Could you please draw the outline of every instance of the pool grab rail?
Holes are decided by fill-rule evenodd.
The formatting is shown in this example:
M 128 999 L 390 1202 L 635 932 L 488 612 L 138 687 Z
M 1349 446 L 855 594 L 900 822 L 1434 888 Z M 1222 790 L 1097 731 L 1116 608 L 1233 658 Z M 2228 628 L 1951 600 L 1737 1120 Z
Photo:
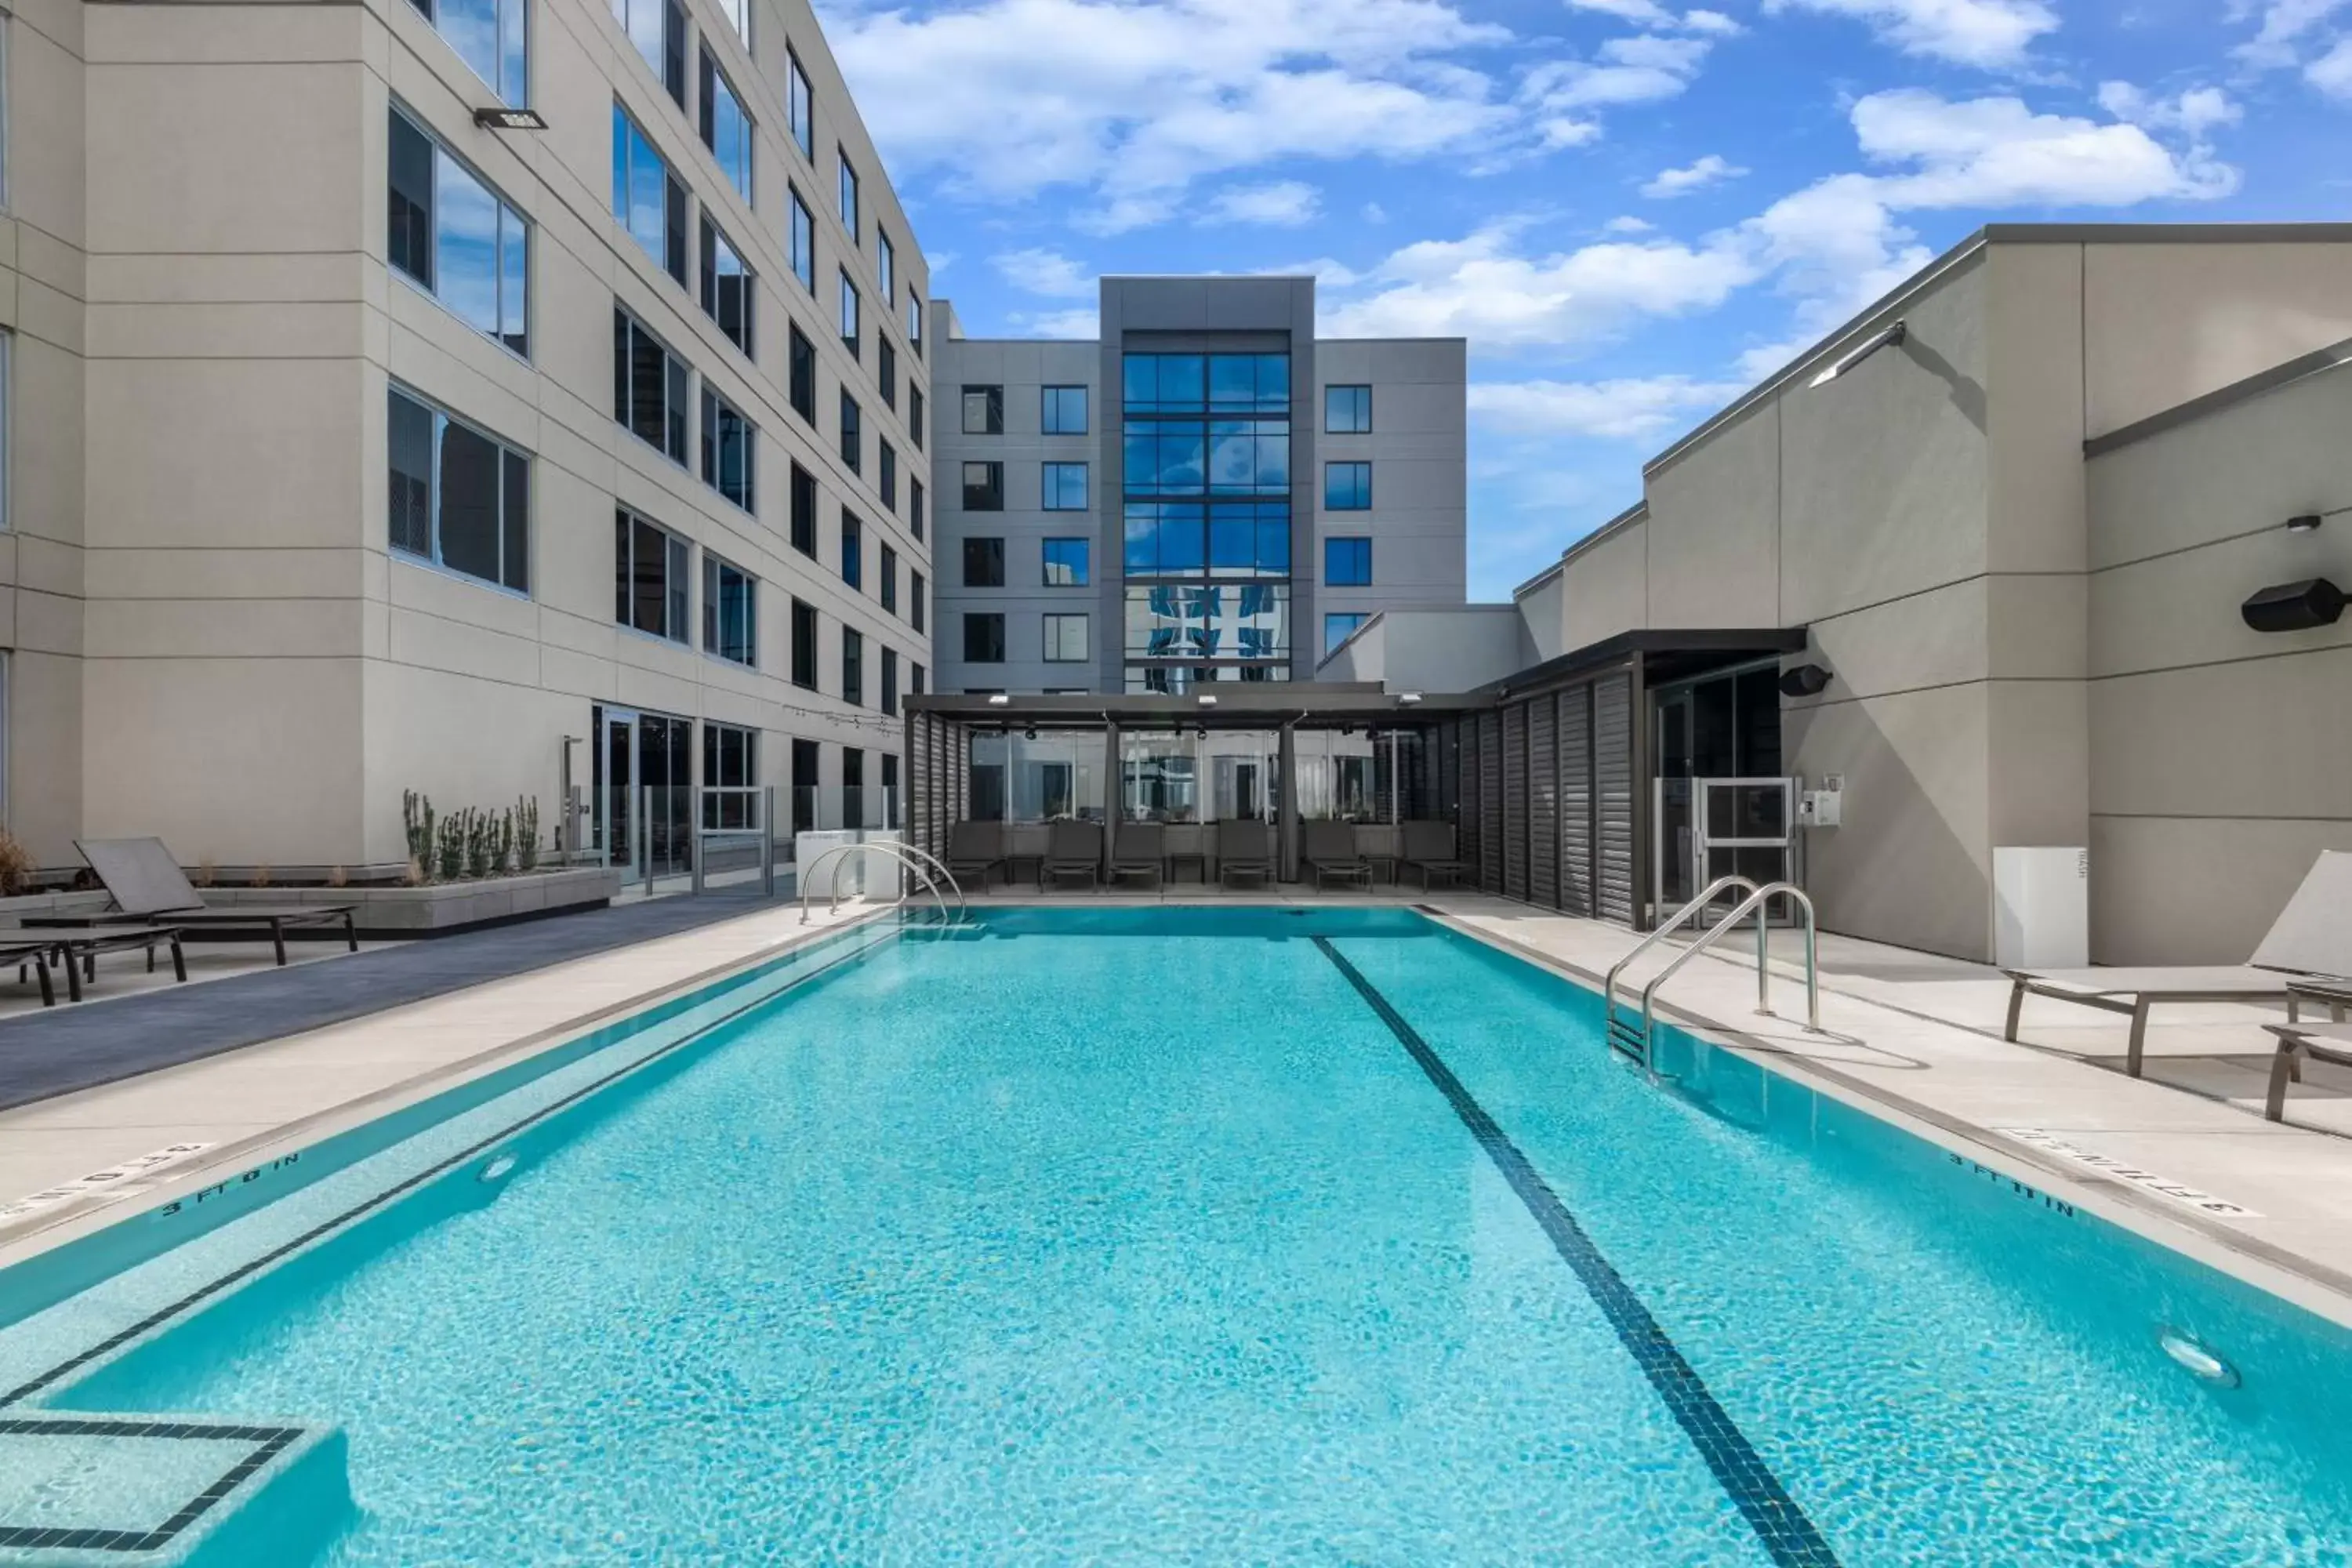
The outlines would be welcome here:
M 890 856 L 903 871 L 910 871 L 935 900 L 943 924 L 950 919 L 946 900 L 930 868 L 935 868 L 955 896 L 959 915 L 969 915 L 968 901 L 952 874 L 936 856 L 899 840 L 867 840 L 829 847 L 800 876 L 802 913 L 801 924 L 810 923 L 812 889 L 817 870 L 837 857 L 866 851 L 883 852 Z M 828 915 L 838 910 L 840 891 L 837 884 L 829 890 Z M 895 902 L 903 904 L 907 893 L 902 889 Z
M 1769 931 L 1765 908 L 1773 897 L 1789 897 L 1803 913 L 1805 939 L 1804 951 L 1808 1033 L 1820 1034 L 1817 925 L 1812 902 L 1802 889 L 1784 880 L 1760 886 L 1745 877 L 1727 875 L 1718 879 L 1643 940 L 1609 971 L 1604 982 L 1605 1034 L 1610 1046 L 1654 1073 L 1654 997 L 1660 986 L 1691 959 L 1706 951 L 1752 912 L 1756 913 L 1759 1016 L 1770 1016 Z M 1727 889 L 1745 889 L 1745 894 L 1728 913 L 1712 924 L 1643 987 L 1638 1025 L 1619 1011 L 1615 991 L 1621 975 L 1643 952 L 1702 915 Z

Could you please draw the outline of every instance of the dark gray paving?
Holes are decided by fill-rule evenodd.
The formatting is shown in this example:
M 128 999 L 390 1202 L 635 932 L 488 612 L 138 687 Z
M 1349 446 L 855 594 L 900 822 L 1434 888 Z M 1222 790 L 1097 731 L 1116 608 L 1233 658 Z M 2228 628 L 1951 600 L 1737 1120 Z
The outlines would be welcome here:
M 697 897 L 679 896 L 549 918 L 146 993 L 0 1019 L 0 1110 L 110 1082 L 749 913 L 768 903 L 755 889 L 726 889 Z

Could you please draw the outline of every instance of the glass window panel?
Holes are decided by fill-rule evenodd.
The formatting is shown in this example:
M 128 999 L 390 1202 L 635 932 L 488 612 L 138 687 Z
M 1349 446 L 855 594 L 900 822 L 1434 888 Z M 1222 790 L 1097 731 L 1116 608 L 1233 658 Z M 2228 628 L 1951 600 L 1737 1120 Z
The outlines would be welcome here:
M 1371 388 L 1368 385 L 1330 385 L 1326 392 L 1326 431 L 1337 434 L 1369 433 L 1371 429 Z
M 1257 355 L 1219 354 L 1209 358 L 1209 397 L 1212 409 L 1254 411 L 1257 405 Z
M 1083 463 L 1049 463 L 1043 464 L 1042 487 L 1042 509 L 1051 510 L 1085 510 L 1087 505 L 1087 465 Z
M 1195 354 L 1159 355 L 1159 406 L 1162 412 L 1180 412 L 1202 409 L 1205 406 L 1205 363 L 1202 356 Z
M 816 366 L 813 343 L 795 325 L 788 328 L 789 400 L 793 408 L 814 426 L 816 420 Z
M 859 340 L 859 295 L 846 269 L 842 269 L 839 274 L 839 327 L 841 338 L 854 357 L 857 357 Z
M 1087 617 L 1085 614 L 1048 614 L 1044 616 L 1044 659 L 1048 662 L 1082 662 L 1088 658 Z
M 840 395 L 839 421 L 839 449 L 845 466 L 853 472 L 862 472 L 862 410 L 845 389 Z
M 1198 493 L 1204 489 L 1205 427 L 1192 425 L 1160 426 L 1157 432 L 1156 489 L 1161 493 Z
M 793 139 L 803 156 L 813 160 L 813 100 L 809 83 L 796 57 L 787 52 L 788 78 L 787 102 L 789 127 Z
M 1000 587 L 1004 585 L 1004 552 L 1003 538 L 967 538 L 963 547 L 964 585 L 968 587 Z
M 493 582 L 499 582 L 501 476 L 498 444 L 467 426 L 444 419 L 439 424 L 437 559 L 452 569 Z
M 845 155 L 837 149 L 839 216 L 854 245 L 859 237 L 859 194 L 857 174 Z
M 509 449 L 503 451 L 503 479 L 501 543 L 502 584 L 519 593 L 530 592 L 529 545 L 529 461 L 520 454 Z
M 1083 386 L 1048 386 L 1043 390 L 1042 432 L 1050 435 L 1082 435 L 1087 432 L 1087 388 Z
M 862 588 L 862 523 L 857 517 L 845 510 L 841 515 L 840 540 L 840 574 L 845 584 L 853 588 Z
M 1124 357 L 1122 374 L 1122 402 L 1129 412 L 1147 412 L 1156 410 L 1158 403 L 1157 363 L 1154 356 L 1130 353 Z
M 731 342 L 748 356 L 752 354 L 752 276 L 722 231 L 706 216 L 701 224 L 702 247 L 700 286 L 702 307 Z
M 1129 504 L 1126 509 L 1123 554 L 1124 571 L 1129 576 L 1155 574 L 1158 571 L 1158 508 L 1148 505 Z
M 791 266 L 794 275 L 810 292 L 814 294 L 814 251 L 813 216 L 796 188 L 788 187 L 790 216 L 789 243 Z
M 877 283 L 878 294 L 885 307 L 886 312 L 896 297 L 895 285 L 895 251 L 887 237 L 877 230 Z
M 1283 353 L 1268 353 L 1256 356 L 1256 405 L 1261 411 L 1286 411 L 1289 405 L 1289 355 Z
M 451 154 L 436 148 L 436 294 L 467 322 L 493 337 L 499 332 L 499 203 Z
M 1359 537 L 1331 537 L 1325 541 L 1325 581 L 1328 585 L 1368 586 L 1372 581 L 1372 548 L 1370 539 Z
M 1287 492 L 1290 487 L 1289 450 L 1290 443 L 1287 425 L 1262 420 L 1257 426 L 1255 440 L 1255 488 L 1261 492 Z
M 1214 575 L 1254 575 L 1257 568 L 1256 522 L 1253 514 L 1245 510 L 1236 511 L 1221 509 L 1212 518 L 1210 528 L 1210 567 Z
M 1045 585 L 1059 587 L 1087 586 L 1090 581 L 1089 553 L 1091 542 L 1084 538 L 1048 538 L 1043 544 L 1043 579 Z
M 1333 462 L 1327 465 L 1325 503 L 1327 510 L 1367 510 L 1371 505 L 1371 465 L 1368 462 Z
M 729 79 L 707 49 L 700 56 L 701 98 L 698 126 L 703 140 L 724 173 L 748 204 L 753 200 L 752 153 L 753 127 Z
M 529 227 L 516 212 L 502 206 L 500 221 L 501 274 L 499 334 L 509 349 L 523 355 L 529 353 L 528 292 L 529 250 Z
M 436 149 L 429 137 L 396 110 L 389 116 L 389 152 L 387 255 L 389 262 L 428 289 L 433 286 L 433 185 Z
M 394 390 L 389 398 L 388 438 L 390 475 L 390 542 L 393 548 L 429 559 L 432 555 L 431 520 L 433 446 L 435 416 L 430 409 Z
M 1162 509 L 1158 550 L 1159 570 L 1162 574 L 1196 574 L 1206 570 L 1206 522 L 1199 507 L 1170 507 Z

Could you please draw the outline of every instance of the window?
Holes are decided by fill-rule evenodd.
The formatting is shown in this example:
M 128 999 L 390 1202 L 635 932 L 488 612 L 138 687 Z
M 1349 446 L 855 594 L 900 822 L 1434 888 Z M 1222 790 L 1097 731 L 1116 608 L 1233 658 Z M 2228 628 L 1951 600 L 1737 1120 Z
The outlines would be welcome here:
M 810 294 L 814 295 L 814 245 L 812 216 L 796 188 L 788 184 L 789 225 L 789 256 L 793 272 Z
M 389 541 L 392 549 L 518 593 L 529 593 L 530 459 L 526 455 L 394 387 L 388 398 Z
M 921 572 L 914 571 L 909 574 L 908 606 L 910 626 L 918 633 L 925 632 L 926 626 L 927 580 Z
M 1364 586 L 1372 584 L 1372 540 L 1365 537 L 1330 537 L 1325 541 L 1325 584 L 1331 586 Z
M 919 662 L 910 664 L 910 675 L 908 690 L 910 696 L 922 696 L 926 691 L 926 668 Z
M 657 76 L 669 94 L 682 109 L 686 103 L 686 27 L 684 9 L 677 0 L 612 0 L 613 11 L 643 58 Z
M 701 460 L 702 479 L 729 500 L 748 512 L 755 511 L 756 426 L 743 415 L 706 385 L 702 399 Z
M 909 522 L 912 535 L 919 542 L 925 538 L 926 489 L 921 479 L 909 477 Z
M 702 308 L 747 357 L 754 354 L 753 278 L 734 248 L 706 213 L 700 222 L 700 289 Z
M 1122 398 L 1129 414 L 1234 413 L 1286 413 L 1288 409 L 1288 354 L 1129 353 L 1124 356 Z
M 1083 614 L 1048 614 L 1044 616 L 1044 659 L 1047 662 L 1083 662 L 1088 658 L 1087 634 L 1088 617 Z
M 895 512 L 897 505 L 898 477 L 896 450 L 888 441 L 880 439 L 877 443 L 878 459 L 878 491 L 885 507 Z
M 880 602 L 884 610 L 895 614 L 898 609 L 898 563 L 896 552 L 886 543 L 879 549 L 879 578 Z
M 1334 384 L 1326 388 L 1325 428 L 1328 433 L 1341 434 L 1370 433 L 1372 429 L 1371 387 L 1368 385 Z
M 862 635 L 854 628 L 843 626 L 841 636 L 842 684 L 842 700 L 852 706 L 862 706 L 864 698 L 864 654 Z
M 651 258 L 683 286 L 687 279 L 687 197 L 684 186 L 676 179 L 645 132 L 616 102 L 614 110 L 614 214 Z
M 466 64 L 508 104 L 521 107 L 529 100 L 526 0 L 411 0 Z
M 428 290 L 467 322 L 520 354 L 528 354 L 529 226 L 519 213 L 396 107 L 390 111 L 387 251 L 389 263 Z
M 817 671 L 818 615 L 815 607 L 794 597 L 791 602 L 791 679 L 798 686 L 814 690 L 818 687 Z
M 897 408 L 896 384 L 898 377 L 895 347 L 886 336 L 877 332 L 877 382 L 882 402 L 887 407 Z
M 813 343 L 795 324 L 788 326 L 789 399 L 792 407 L 814 427 L 816 418 L 816 364 Z
M 701 138 L 747 205 L 754 202 L 752 169 L 754 126 L 731 85 L 706 47 L 700 53 L 699 132 Z M 748 4 L 748 0 L 735 0 L 738 5 Z
M 813 162 L 813 100 L 809 84 L 796 55 L 787 50 L 788 79 L 787 96 L 788 124 L 792 138 L 804 157 Z
M 1087 465 L 1082 462 L 1047 462 L 1042 465 L 1042 509 L 1049 510 L 1085 510 L 1087 506 Z
M 920 299 L 910 294 L 908 303 L 907 328 L 908 342 L 919 356 L 922 353 L 923 304 Z
M 756 578 L 706 550 L 703 559 L 703 651 L 746 667 L 756 667 Z
M 842 799 L 843 814 L 842 827 L 861 830 L 865 825 L 864 752 L 862 749 L 844 746 L 843 751 Z
M 961 465 L 964 509 L 969 511 L 1002 511 L 1003 507 L 1003 463 L 994 461 L 966 462 Z
M 890 241 L 877 226 L 877 291 L 886 314 L 895 300 L 895 252 Z
M 1325 506 L 1329 510 L 1368 510 L 1371 505 L 1371 465 L 1369 461 L 1328 462 L 1326 467 Z
M 862 472 L 862 416 L 860 407 L 845 388 L 839 395 L 839 448 L 844 462 L 853 473 Z
M 635 434 L 681 464 L 687 461 L 688 374 L 686 365 L 625 310 L 614 308 L 615 417 Z
M 683 644 L 688 640 L 690 548 L 687 542 L 624 509 L 615 510 L 616 623 L 642 633 Z
M 1045 435 L 1082 435 L 1087 432 L 1087 387 L 1080 385 L 1055 385 L 1043 387 L 1041 428 Z
M 862 589 L 862 525 L 858 518 L 845 509 L 840 514 L 840 574 L 845 584 L 855 589 Z
M 816 825 L 816 806 L 820 779 L 820 743 L 813 741 L 795 739 L 792 742 L 792 760 L 791 784 L 793 828 L 795 833 L 813 830 Z
M 963 583 L 966 587 L 1001 587 L 1004 585 L 1004 550 L 1003 538 L 966 538 L 963 543 Z
M 10 372 L 14 333 L 6 329 L 0 329 L 0 532 L 10 527 L 9 458 L 13 447 L 13 426 L 10 419 L 12 384 Z M 0 33 L 0 74 L 5 72 L 5 33 Z M 0 777 L 0 801 L 5 801 L 5 777 Z M 5 702 L 5 690 L 0 690 L 0 702 Z M 0 114 L 5 114 L 5 105 L 0 103 Z M 5 756 L 0 756 L 0 766 L 5 766 Z
M 908 426 L 910 441 L 916 449 L 922 450 L 925 439 L 925 397 L 920 388 L 910 382 L 908 387 Z
M 719 9 L 733 27 L 749 51 L 752 38 L 751 0 L 717 0 Z
M 963 658 L 968 664 L 1002 664 L 1005 657 L 1004 616 L 1001 613 L 966 613 L 963 616 Z
M 841 339 L 853 359 L 859 357 L 859 296 L 847 270 L 844 268 L 839 271 L 839 328 Z
M 1370 618 L 1366 613 L 1327 613 L 1324 617 L 1326 656 L 1335 650 L 1355 630 Z
M 817 486 L 814 477 L 795 461 L 790 466 L 789 536 L 793 546 L 813 559 L 817 555 L 816 531 Z
M 1003 389 L 1001 385 L 966 385 L 962 389 L 962 433 L 997 435 L 1003 433 Z
M 757 731 L 706 720 L 702 728 L 704 746 L 703 782 L 709 792 L 703 797 L 703 826 L 709 830 L 754 828 L 761 825 L 754 801 L 758 788 Z
M 896 716 L 898 711 L 898 655 L 895 650 L 886 647 L 880 651 L 880 711 L 887 716 Z M 890 783 L 889 773 L 897 759 L 886 755 L 884 759 L 886 789 Z
M 1084 587 L 1090 584 L 1090 540 L 1082 537 L 1047 538 L 1043 543 L 1043 582 L 1048 587 Z
M 841 221 L 854 245 L 859 242 L 858 178 L 844 150 L 837 147 L 836 153 L 838 171 L 838 211 Z

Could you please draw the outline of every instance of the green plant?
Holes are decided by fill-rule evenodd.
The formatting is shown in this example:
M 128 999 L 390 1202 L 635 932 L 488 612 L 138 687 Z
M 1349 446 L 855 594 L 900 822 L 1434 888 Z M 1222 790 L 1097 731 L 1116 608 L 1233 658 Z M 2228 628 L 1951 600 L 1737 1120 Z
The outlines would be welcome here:
M 524 872 L 535 871 L 539 859 L 539 807 L 535 797 L 519 798 L 515 810 L 516 841 L 519 856 L 519 868 Z
M 490 875 L 494 831 L 488 814 L 469 807 L 466 809 L 465 859 L 467 874 L 471 879 L 481 879 Z
M 26 891 L 36 866 L 30 852 L 23 844 L 5 830 L 0 828 L 0 896 L 11 896 Z
M 467 845 L 466 818 L 467 813 L 461 812 L 440 818 L 435 847 L 437 876 L 439 880 L 453 881 L 460 879 L 465 868 Z
M 409 857 L 421 865 L 429 864 L 433 858 L 436 845 L 436 819 L 429 797 L 415 791 L 404 791 L 404 820 Z
M 505 875 L 511 869 L 516 830 L 513 808 L 502 808 L 499 816 L 492 846 L 491 865 L 493 875 Z

